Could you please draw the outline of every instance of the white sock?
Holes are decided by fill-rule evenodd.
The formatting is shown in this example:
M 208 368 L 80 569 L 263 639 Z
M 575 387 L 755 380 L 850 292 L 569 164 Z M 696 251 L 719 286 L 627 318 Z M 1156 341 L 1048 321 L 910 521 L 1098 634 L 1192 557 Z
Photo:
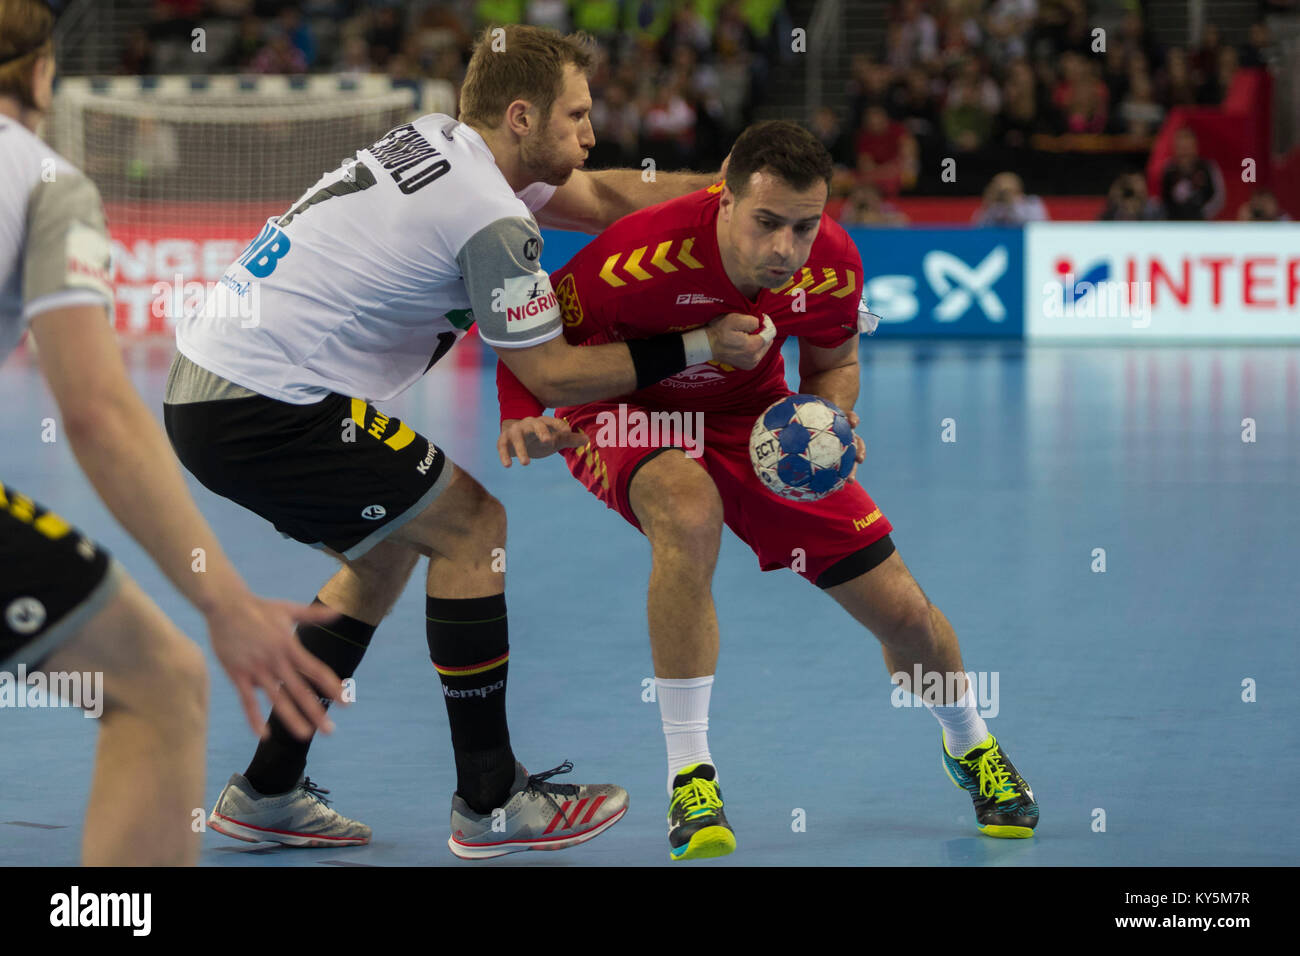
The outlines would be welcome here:
M 685 679 L 664 679 L 656 677 L 656 696 L 660 707 L 663 731 L 666 739 L 668 766 L 667 788 L 671 796 L 673 779 L 681 768 L 698 763 L 713 764 L 707 741 L 709 702 L 714 677 L 710 676 Z
M 976 699 L 971 685 L 968 679 L 965 695 L 953 706 L 934 706 L 927 703 L 926 707 L 931 711 L 942 726 L 945 740 L 949 753 L 956 757 L 961 757 L 972 748 L 984 742 L 989 733 L 984 721 L 978 712 Z

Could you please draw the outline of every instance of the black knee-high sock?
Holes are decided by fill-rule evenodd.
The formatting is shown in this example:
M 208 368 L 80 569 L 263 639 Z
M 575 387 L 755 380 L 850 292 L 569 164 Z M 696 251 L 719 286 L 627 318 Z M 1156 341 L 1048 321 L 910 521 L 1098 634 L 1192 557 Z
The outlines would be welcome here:
M 508 659 L 508 635 L 505 597 L 501 595 L 463 599 L 427 598 L 427 637 L 432 661 L 439 674 L 448 714 L 457 770 L 457 792 L 477 813 L 488 813 L 504 804 L 515 779 L 515 761 L 510 745 L 505 706 L 505 696 Z
M 305 768 L 311 740 L 302 741 L 293 736 L 273 710 L 268 722 L 269 737 L 260 742 L 252 761 L 244 774 L 254 789 L 263 794 L 277 794 L 289 791 L 296 785 Z M 306 649 L 334 670 L 340 679 L 352 677 L 367 648 L 377 627 L 345 615 L 341 615 L 326 626 L 311 624 L 298 624 L 297 634 Z M 313 603 L 322 604 L 318 597 Z

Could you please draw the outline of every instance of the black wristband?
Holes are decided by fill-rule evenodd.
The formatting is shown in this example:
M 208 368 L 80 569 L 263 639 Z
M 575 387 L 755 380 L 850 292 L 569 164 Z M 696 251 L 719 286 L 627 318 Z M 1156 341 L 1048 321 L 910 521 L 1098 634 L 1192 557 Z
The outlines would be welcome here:
M 683 336 L 679 333 L 668 333 L 644 339 L 633 339 L 626 342 L 633 361 L 637 377 L 637 390 L 649 387 L 684 370 L 686 366 L 686 354 Z

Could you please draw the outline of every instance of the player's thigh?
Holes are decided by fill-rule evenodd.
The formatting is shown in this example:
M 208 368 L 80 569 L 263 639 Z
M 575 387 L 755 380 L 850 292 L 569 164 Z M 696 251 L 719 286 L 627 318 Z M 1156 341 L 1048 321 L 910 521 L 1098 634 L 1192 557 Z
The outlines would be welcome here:
M 120 572 L 122 580 L 109 602 L 38 666 L 42 671 L 65 674 L 102 675 L 103 701 L 105 708 L 120 708 L 170 721 L 182 721 L 171 729 L 200 727 L 205 718 L 208 698 L 207 670 L 201 650 L 176 627 L 125 572 Z
M 712 544 L 715 548 L 720 540 L 724 511 L 722 500 L 713 479 L 696 459 L 690 459 L 680 448 L 662 448 L 641 462 L 628 482 L 628 501 L 643 530 L 653 543 L 661 535 L 675 540 L 692 539 L 703 545 Z
M 506 515 L 504 506 L 467 472 L 448 460 L 446 467 L 451 469 L 449 480 L 442 492 L 413 517 L 392 533 L 388 540 L 425 554 L 434 553 L 453 559 L 503 546 L 506 538 Z
M 404 422 L 359 399 L 333 394 L 312 405 L 295 405 L 259 396 L 164 406 L 167 430 L 180 460 L 206 487 L 272 522 L 283 535 L 351 559 L 361 557 L 409 523 L 424 517 L 415 527 L 427 526 L 429 509 L 449 487 L 457 471 L 433 442 L 423 437 Z M 418 543 L 429 553 L 427 533 L 409 533 L 398 540 Z M 462 489 L 454 497 L 463 504 L 468 497 Z
M 183 690 L 205 705 L 204 667 L 201 652 L 157 609 L 109 553 L 57 515 L 16 490 L 0 485 L 0 668 L 103 674 L 103 690 L 110 701 L 134 696 L 173 700 Z

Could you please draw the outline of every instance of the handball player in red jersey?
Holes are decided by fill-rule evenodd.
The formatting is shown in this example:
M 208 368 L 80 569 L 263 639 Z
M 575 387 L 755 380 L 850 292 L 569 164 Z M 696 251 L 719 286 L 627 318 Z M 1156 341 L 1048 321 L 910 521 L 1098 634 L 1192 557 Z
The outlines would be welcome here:
M 619 399 L 558 409 L 553 419 L 502 363 L 497 366 L 503 428 L 498 447 L 504 466 L 561 451 L 576 479 L 649 538 L 653 561 L 649 584 L 649 632 L 668 761 L 670 855 L 674 861 L 724 855 L 735 848 L 707 738 L 709 699 L 718 657 L 719 630 L 710 588 L 724 524 L 754 550 L 763 571 L 787 567 L 822 589 L 880 641 L 888 671 L 901 686 L 921 696 L 942 725 L 943 761 L 952 780 L 971 794 L 981 832 L 998 837 L 1030 837 L 1040 814 L 1034 796 L 978 713 L 953 627 L 912 578 L 890 538 L 891 525 L 856 479 L 818 502 L 780 499 L 764 487 L 751 466 L 748 440 L 755 420 L 767 407 L 789 394 L 780 347 L 788 336 L 798 339 L 800 392 L 818 395 L 844 410 L 853 426 L 859 385 L 859 332 L 874 330 L 876 320 L 862 300 L 864 273 L 859 253 L 844 229 L 824 214 L 832 169 L 832 158 L 811 134 L 794 123 L 776 121 L 752 125 L 735 141 L 723 183 L 631 214 L 617 221 L 578 253 L 554 278 L 569 343 L 591 345 L 701 329 L 723 312 L 752 316 L 752 332 L 776 337 L 760 364 L 745 371 L 712 360 L 702 331 L 691 368 Z M 858 462 L 864 459 L 864 443 L 856 437 Z

